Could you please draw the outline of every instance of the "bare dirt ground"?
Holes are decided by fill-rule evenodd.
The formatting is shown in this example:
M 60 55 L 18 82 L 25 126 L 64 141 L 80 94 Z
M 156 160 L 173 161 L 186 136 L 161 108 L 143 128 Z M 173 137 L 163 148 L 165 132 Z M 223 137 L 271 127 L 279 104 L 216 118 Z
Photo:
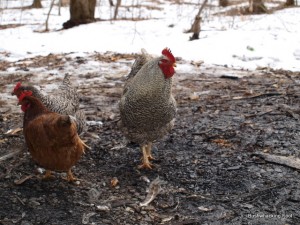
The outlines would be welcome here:
M 299 111 L 299 73 L 267 70 L 253 71 L 234 70 L 226 67 L 200 67 L 201 73 L 178 73 L 174 86 L 174 94 L 178 103 L 178 114 L 175 128 L 166 138 L 156 143 L 154 151 L 155 161 L 155 168 L 151 170 L 137 170 L 141 155 L 138 146 L 131 144 L 123 147 L 124 139 L 117 127 L 118 113 L 117 106 L 124 80 L 122 76 L 105 77 L 101 82 L 94 82 L 93 78 L 97 76 L 97 72 L 82 74 L 72 72 L 74 80 L 81 81 L 78 90 L 82 96 L 82 106 L 90 121 L 102 121 L 103 125 L 96 123 L 89 125 L 89 131 L 98 135 L 100 139 L 85 137 L 92 149 L 87 152 L 73 170 L 80 181 L 76 183 L 69 183 L 62 179 L 63 174 L 56 173 L 56 179 L 49 181 L 42 180 L 37 176 L 27 179 L 31 175 L 37 174 L 38 169 L 27 152 L 21 131 L 12 136 L 4 134 L 9 130 L 22 125 L 22 113 L 15 105 L 17 100 L 13 98 L 1 99 L 0 130 L 0 157 L 21 149 L 21 153 L 0 161 L 0 224 L 8 225 L 13 224 L 139 224 L 255 224 L 259 225 L 264 224 L 300 224 L 299 204 L 300 200 L 299 170 L 291 167 L 263 160 L 257 153 L 263 153 L 274 155 L 299 157 L 300 138 Z M 14 64 L 3 62 L 0 67 L 3 72 L 12 66 L 18 67 L 21 71 L 0 77 L 1 94 L 9 91 L 17 81 L 34 83 L 35 67 L 54 67 L 65 73 L 64 65 L 68 60 L 70 65 L 85 64 L 85 59 L 69 59 L 60 61 L 58 55 L 49 57 L 41 57 L 36 64 L 24 63 Z M 147 207 L 139 204 L 145 200 L 150 185 L 158 176 L 161 182 L 156 187 L 161 191 Z M 50 81 L 40 75 L 39 80 L 45 85 Z M 52 79 L 51 83 L 59 83 L 61 79 Z M 118 180 L 117 186 L 111 185 L 114 179 Z M 106 59 L 99 56 L 99 60 Z M 234 75 L 244 76 L 239 78 Z

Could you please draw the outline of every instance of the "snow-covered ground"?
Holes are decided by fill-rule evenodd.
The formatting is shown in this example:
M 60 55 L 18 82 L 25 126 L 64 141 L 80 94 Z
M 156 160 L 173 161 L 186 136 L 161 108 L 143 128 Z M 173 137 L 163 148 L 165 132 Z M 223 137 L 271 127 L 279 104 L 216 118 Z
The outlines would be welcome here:
M 39 55 L 47 55 L 51 53 L 68 53 L 72 52 L 82 55 L 97 52 L 103 53 L 109 51 L 124 53 L 138 53 L 142 47 L 152 54 L 159 55 L 162 49 L 167 46 L 171 49 L 175 56 L 181 57 L 185 60 L 202 61 L 206 64 L 226 65 L 237 68 L 254 69 L 258 67 L 268 67 L 296 71 L 300 71 L 300 8 L 292 8 L 281 10 L 271 14 L 247 16 L 233 16 L 215 15 L 214 13 L 225 9 L 214 6 L 204 12 L 205 13 L 199 40 L 189 41 L 191 34 L 187 34 L 182 31 L 190 28 L 199 6 L 196 4 L 176 4 L 170 1 L 164 1 L 159 4 L 155 2 L 122 0 L 122 5 L 129 5 L 133 3 L 138 3 L 144 6 L 156 6 L 151 11 L 145 7 L 137 8 L 121 7 L 119 16 L 129 18 L 147 18 L 147 20 L 133 21 L 127 20 L 103 21 L 77 27 L 67 30 L 58 31 L 69 18 L 69 7 L 63 7 L 59 17 L 57 5 L 53 8 L 49 22 L 50 32 L 42 32 L 45 28 L 45 22 L 49 8 L 50 1 L 42 1 L 44 8 L 27 10 L 13 9 L 11 7 L 31 5 L 32 0 L 21 1 L 17 0 L 1 0 L 0 7 L 5 10 L 0 10 L 0 25 L 15 24 L 22 24 L 22 26 L 0 30 L 0 60 L 13 61 Z M 108 6 L 108 1 L 98 1 L 95 17 L 103 19 L 110 19 L 115 9 Z M 193 3 L 198 3 L 198 0 L 194 0 Z

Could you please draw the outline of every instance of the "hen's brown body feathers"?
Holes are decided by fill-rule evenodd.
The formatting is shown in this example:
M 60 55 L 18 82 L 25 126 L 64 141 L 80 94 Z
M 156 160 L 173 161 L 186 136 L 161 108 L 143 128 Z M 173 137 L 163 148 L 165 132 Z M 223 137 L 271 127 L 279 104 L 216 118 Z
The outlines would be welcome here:
M 59 172 L 66 171 L 68 172 L 68 180 L 72 180 L 74 179 L 71 172 L 71 167 L 75 165 L 84 152 L 84 145 L 77 133 L 76 125 L 74 122 L 72 117 L 67 115 L 61 115 L 47 110 L 37 98 L 30 96 L 24 98 L 22 105 L 30 104 L 28 108 L 25 111 L 23 125 L 23 133 L 30 153 L 34 161 L 41 166 L 48 170 L 59 171 Z

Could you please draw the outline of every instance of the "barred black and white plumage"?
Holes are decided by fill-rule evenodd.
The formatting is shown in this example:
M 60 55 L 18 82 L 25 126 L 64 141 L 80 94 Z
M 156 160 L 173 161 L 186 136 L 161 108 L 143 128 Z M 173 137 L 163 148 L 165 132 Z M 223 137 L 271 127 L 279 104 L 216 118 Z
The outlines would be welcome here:
M 151 164 L 148 159 L 152 159 L 151 153 L 152 143 L 167 134 L 173 128 L 176 112 L 176 102 L 172 94 L 172 77 L 176 71 L 172 68 L 176 66 L 174 57 L 169 49 L 164 49 L 161 57 L 153 58 L 142 50 L 142 54 L 134 63 L 125 83 L 119 106 L 120 110 L 121 120 L 119 124 L 124 135 L 130 140 L 139 144 L 143 153 L 143 164 L 139 167 L 144 168 L 151 168 Z
M 26 90 L 32 91 L 32 95 L 40 100 L 45 106 L 49 111 L 58 113 L 64 115 L 73 115 L 76 119 L 77 130 L 78 134 L 80 134 L 87 130 L 85 114 L 82 110 L 79 110 L 79 96 L 75 87 L 73 87 L 70 81 L 70 75 L 66 74 L 62 82 L 59 86 L 56 93 L 53 95 L 46 95 L 42 93 L 39 89 L 35 87 L 30 85 L 26 86 L 19 86 L 17 89 L 15 88 L 14 92 L 17 96 L 22 92 Z

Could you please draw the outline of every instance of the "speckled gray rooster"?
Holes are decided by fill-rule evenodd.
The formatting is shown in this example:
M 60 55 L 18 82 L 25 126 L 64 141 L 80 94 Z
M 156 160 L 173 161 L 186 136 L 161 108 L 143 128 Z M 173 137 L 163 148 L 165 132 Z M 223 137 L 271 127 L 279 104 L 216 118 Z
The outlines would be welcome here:
M 143 153 L 142 164 L 138 168 L 147 168 L 152 169 L 152 164 L 148 161 L 152 159 L 151 151 L 153 142 L 161 138 L 169 132 L 173 128 L 176 112 L 176 103 L 174 98 L 172 95 L 172 77 L 176 71 L 174 69 L 176 60 L 169 49 L 165 48 L 162 52 L 162 56 L 155 58 L 152 57 L 142 50 L 142 54 L 134 63 L 126 81 L 121 99 L 119 104 L 121 119 L 120 123 L 121 129 L 126 137 L 130 140 L 139 144 Z
M 16 85 L 12 93 L 19 98 L 22 92 L 27 91 L 31 91 L 33 96 L 41 100 L 41 101 L 49 111 L 58 113 L 64 115 L 73 115 L 76 119 L 77 131 L 79 135 L 86 130 L 86 126 L 85 115 L 83 111 L 79 109 L 79 97 L 76 88 L 73 87 L 70 82 L 70 75 L 66 74 L 61 85 L 59 86 L 57 91 L 55 95 L 44 95 L 40 90 L 35 87 L 30 85 L 26 86 L 22 86 L 20 82 Z

